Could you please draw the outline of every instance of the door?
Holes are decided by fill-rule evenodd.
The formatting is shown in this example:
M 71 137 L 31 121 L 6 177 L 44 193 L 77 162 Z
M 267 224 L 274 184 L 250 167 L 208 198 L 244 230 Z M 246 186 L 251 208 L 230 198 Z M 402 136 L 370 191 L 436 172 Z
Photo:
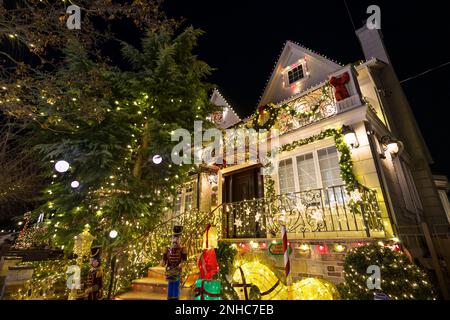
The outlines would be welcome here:
M 258 238 L 262 236 L 259 224 L 255 221 L 256 209 L 255 203 L 251 200 L 262 198 L 264 194 L 263 191 L 263 178 L 260 173 L 260 167 L 253 167 L 235 172 L 225 176 L 225 185 L 223 197 L 224 202 L 232 204 L 231 209 L 227 212 L 226 223 L 228 232 L 226 236 L 234 238 Z
M 229 174 L 225 176 L 225 185 L 223 197 L 225 203 L 234 203 L 243 201 L 248 200 L 257 199 L 263 197 L 263 184 L 262 177 L 260 174 L 260 167 L 252 167 L 252 168 L 239 171 Z

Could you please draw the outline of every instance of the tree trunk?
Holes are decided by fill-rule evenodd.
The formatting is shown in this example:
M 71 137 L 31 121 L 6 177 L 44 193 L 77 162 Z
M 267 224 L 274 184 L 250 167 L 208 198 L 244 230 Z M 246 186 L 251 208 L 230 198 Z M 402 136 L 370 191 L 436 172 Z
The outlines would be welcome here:
M 144 155 L 149 145 L 149 139 L 147 130 L 148 128 L 148 122 L 146 122 L 144 126 L 143 133 L 140 150 L 139 150 L 133 170 L 133 176 L 138 179 L 140 179 L 142 174 L 142 169 L 144 162 Z

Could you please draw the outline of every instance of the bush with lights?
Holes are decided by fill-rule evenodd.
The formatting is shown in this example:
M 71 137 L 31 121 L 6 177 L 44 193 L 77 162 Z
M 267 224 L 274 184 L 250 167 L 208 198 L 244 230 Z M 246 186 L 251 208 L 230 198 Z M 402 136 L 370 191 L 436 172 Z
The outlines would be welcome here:
M 218 277 L 221 282 L 222 286 L 222 300 L 240 300 L 230 281 L 231 277 L 230 276 L 233 269 L 233 264 L 235 257 L 238 253 L 236 249 L 232 246 L 224 242 L 220 242 L 219 246 L 216 250 L 216 254 L 219 265 L 219 270 Z
M 394 251 L 389 247 L 373 244 L 352 249 L 346 256 L 344 265 L 345 282 L 338 287 L 342 298 L 346 300 L 373 300 L 376 293 L 384 293 L 392 300 L 430 300 L 436 298 L 433 288 L 426 273 L 413 263 L 409 259 L 403 252 Z M 372 274 L 367 274 L 369 266 L 378 266 L 381 271 L 381 290 L 369 289 L 367 285 L 367 280 Z

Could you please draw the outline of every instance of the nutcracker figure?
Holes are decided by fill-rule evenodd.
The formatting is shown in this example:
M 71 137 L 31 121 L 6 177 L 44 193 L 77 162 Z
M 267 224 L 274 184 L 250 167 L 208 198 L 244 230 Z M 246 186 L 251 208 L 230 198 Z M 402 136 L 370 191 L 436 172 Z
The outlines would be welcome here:
M 94 247 L 91 251 L 91 267 L 87 277 L 86 288 L 87 300 L 98 300 L 102 299 L 103 295 L 103 270 L 101 264 L 101 254 L 100 247 Z
M 168 282 L 168 300 L 178 300 L 180 293 L 180 288 L 182 269 L 182 263 L 187 260 L 187 255 L 186 248 L 181 246 L 180 240 L 180 236 L 182 231 L 182 226 L 174 226 L 173 230 L 172 243 L 170 247 L 166 248 L 163 258 L 164 265 L 166 266 L 166 278 Z

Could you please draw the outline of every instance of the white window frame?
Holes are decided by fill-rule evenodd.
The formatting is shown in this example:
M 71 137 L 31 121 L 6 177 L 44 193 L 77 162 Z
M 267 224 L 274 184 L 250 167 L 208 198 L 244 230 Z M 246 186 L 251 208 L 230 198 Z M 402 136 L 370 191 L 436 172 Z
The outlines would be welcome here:
M 337 147 L 333 142 L 328 141 L 325 143 L 318 144 L 311 148 L 304 149 L 300 152 L 292 152 L 278 159 L 278 163 L 285 160 L 292 159 L 295 190 L 295 192 L 303 192 L 307 190 L 300 191 L 300 183 L 298 177 L 298 172 L 297 157 L 313 153 L 313 158 L 316 177 L 317 185 L 317 189 L 324 189 L 323 184 L 320 166 L 319 160 L 318 151 L 324 149 L 331 147 Z M 278 194 L 282 193 L 281 192 L 279 174 L 278 172 L 276 175 Z M 337 150 L 338 158 L 339 160 L 340 155 L 339 151 Z
M 290 88 L 299 84 L 303 82 L 307 79 L 309 78 L 309 72 L 307 66 L 306 60 L 304 58 L 299 60 L 295 63 L 290 65 L 285 68 L 284 69 L 282 73 L 283 75 L 283 84 L 285 88 Z M 303 72 L 303 78 L 300 79 L 296 81 L 291 84 L 289 82 L 289 78 L 288 73 L 300 65 L 302 66 Z
M 175 214 L 182 214 L 186 212 L 187 210 L 191 210 L 194 209 L 194 205 L 192 203 L 194 200 L 194 182 L 189 182 L 180 187 L 181 191 L 177 196 L 179 195 L 181 199 L 180 210 L 179 212 L 175 212 L 175 204 L 176 198 L 173 198 L 173 203 L 172 212 Z M 191 208 L 186 208 L 186 199 L 189 194 L 191 197 Z M 188 192 L 188 188 L 191 188 L 192 190 Z

